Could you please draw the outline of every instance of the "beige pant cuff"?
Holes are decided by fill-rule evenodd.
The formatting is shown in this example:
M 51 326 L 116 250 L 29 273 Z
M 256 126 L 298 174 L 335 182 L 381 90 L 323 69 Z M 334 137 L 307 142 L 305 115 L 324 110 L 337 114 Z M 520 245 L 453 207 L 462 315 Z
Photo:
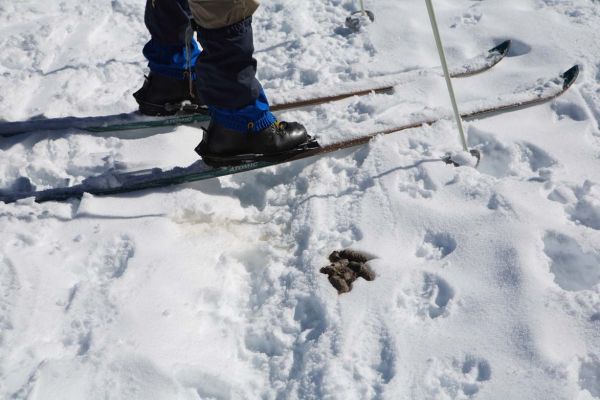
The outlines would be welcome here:
M 203 28 L 210 29 L 217 29 L 232 25 L 249 17 L 256 11 L 259 5 L 259 0 L 188 0 L 191 12 L 196 23 Z

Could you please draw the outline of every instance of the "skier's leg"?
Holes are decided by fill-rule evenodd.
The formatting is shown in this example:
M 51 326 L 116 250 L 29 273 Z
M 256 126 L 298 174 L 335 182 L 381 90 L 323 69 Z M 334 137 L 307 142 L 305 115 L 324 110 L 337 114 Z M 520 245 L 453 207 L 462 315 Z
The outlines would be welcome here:
M 269 110 L 269 104 L 261 86 L 256 77 L 257 62 L 253 57 L 254 48 L 253 44 L 252 15 L 258 6 L 258 0 L 189 0 L 191 10 L 197 26 L 198 38 L 203 50 L 196 63 L 197 87 L 202 100 L 210 109 L 212 118 L 201 154 L 239 154 L 243 153 L 270 154 L 284 152 L 306 142 L 309 138 L 303 126 L 296 123 L 278 123 Z
M 195 87 L 189 83 L 195 79 L 194 65 L 200 52 L 198 45 L 193 37 L 190 25 L 190 12 L 187 0 L 146 0 L 145 23 L 151 35 L 150 41 L 145 45 L 143 52 L 149 63 L 150 74 L 142 89 L 133 95 L 140 105 L 140 111 L 147 114 L 158 115 L 172 114 L 177 110 L 174 106 L 186 100 L 195 101 Z

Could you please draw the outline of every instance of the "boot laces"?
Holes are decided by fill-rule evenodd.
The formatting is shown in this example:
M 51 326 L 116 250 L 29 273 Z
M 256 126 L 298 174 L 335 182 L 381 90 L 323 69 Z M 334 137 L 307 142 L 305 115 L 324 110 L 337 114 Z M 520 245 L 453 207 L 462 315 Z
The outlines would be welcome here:
M 287 122 L 278 120 L 274 123 L 275 131 L 276 133 L 281 136 L 285 136 L 287 127 Z

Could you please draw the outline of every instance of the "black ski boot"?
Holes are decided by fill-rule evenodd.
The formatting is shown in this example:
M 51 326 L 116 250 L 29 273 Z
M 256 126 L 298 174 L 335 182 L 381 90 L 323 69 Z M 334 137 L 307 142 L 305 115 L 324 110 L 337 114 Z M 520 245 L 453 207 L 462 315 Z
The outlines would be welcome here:
M 181 80 L 157 74 L 150 73 L 146 78 L 142 88 L 137 91 L 133 95 L 139 105 L 139 112 L 145 115 L 156 116 L 167 116 L 179 113 L 192 113 L 201 112 L 203 108 L 199 102 L 194 83 L 186 79 Z
M 318 147 L 317 143 L 307 132 L 304 126 L 295 122 L 282 122 L 278 121 L 261 131 L 243 133 L 230 129 L 211 121 L 202 141 L 195 150 L 202 158 L 206 164 L 214 167 L 232 165 L 237 165 L 257 161 L 281 161 L 291 157 L 307 149 Z

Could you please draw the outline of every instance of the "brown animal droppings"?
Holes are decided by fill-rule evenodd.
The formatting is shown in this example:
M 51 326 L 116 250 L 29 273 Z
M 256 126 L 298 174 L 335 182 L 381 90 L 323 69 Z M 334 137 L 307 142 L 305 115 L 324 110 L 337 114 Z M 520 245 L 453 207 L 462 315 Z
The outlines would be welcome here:
M 376 275 L 374 271 L 366 264 L 363 264 L 359 274 L 359 276 L 368 281 L 372 281 L 375 279 Z
M 341 260 L 342 257 L 341 257 L 339 252 L 337 251 L 333 251 L 329 256 L 329 261 L 334 262 Z
M 374 257 L 371 256 L 364 253 L 349 249 L 346 249 L 339 252 L 339 257 L 342 258 L 361 263 L 365 263 L 374 258 Z
M 375 280 L 375 273 L 366 263 L 375 257 L 352 250 L 347 249 L 345 250 L 332 252 L 329 256 L 330 264 L 320 269 L 320 272 L 328 275 L 328 279 L 332 286 L 337 290 L 339 294 L 346 293 L 352 290 L 352 283 L 360 277 L 368 281 Z

